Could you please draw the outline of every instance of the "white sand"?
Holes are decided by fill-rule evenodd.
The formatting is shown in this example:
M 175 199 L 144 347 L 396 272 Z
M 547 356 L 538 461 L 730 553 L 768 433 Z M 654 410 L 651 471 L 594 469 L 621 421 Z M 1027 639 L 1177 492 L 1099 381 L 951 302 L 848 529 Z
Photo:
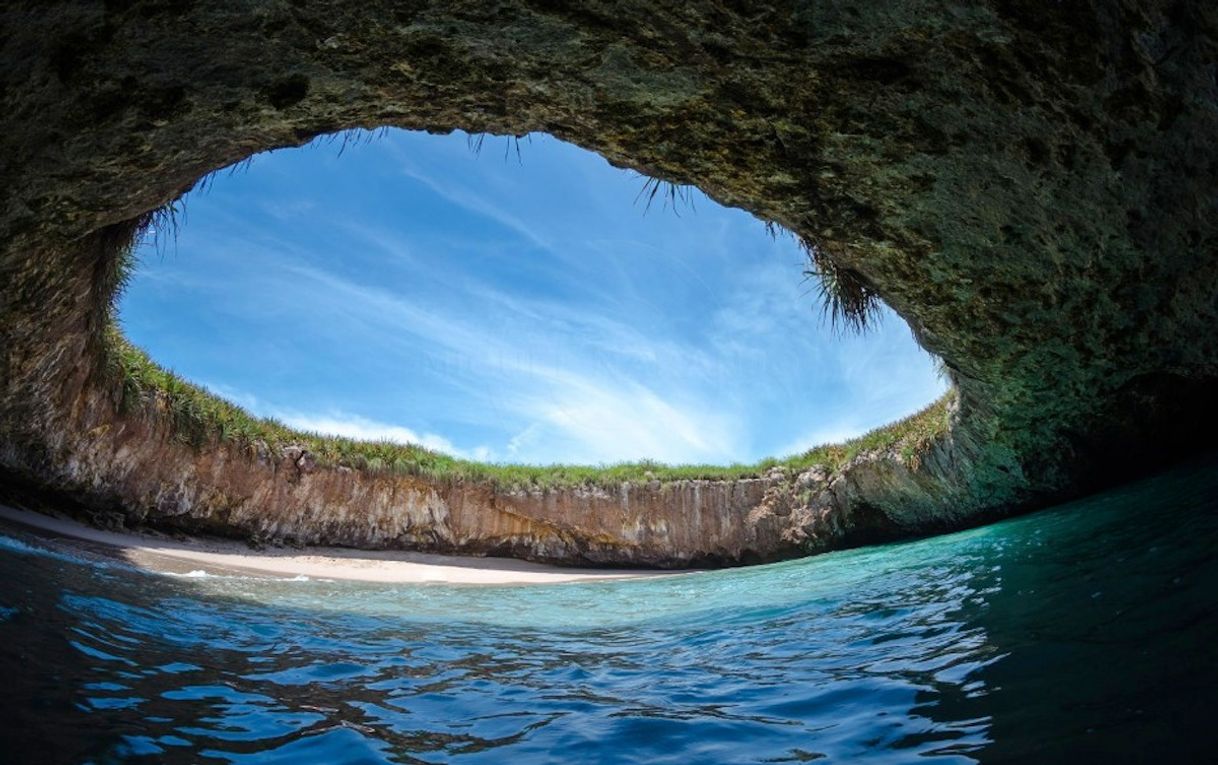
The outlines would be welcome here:
M 564 568 L 504 558 L 484 558 L 436 555 L 401 551 L 364 551 L 314 546 L 305 551 L 275 549 L 257 552 L 236 541 L 194 539 L 182 542 L 151 534 L 105 531 L 69 519 L 0 505 L 0 519 L 33 529 L 61 544 L 69 539 L 83 547 L 119 557 L 135 565 L 154 571 L 180 573 L 199 569 L 213 574 L 252 573 L 287 578 L 306 576 L 310 578 L 352 580 L 383 583 L 425 583 L 506 584 L 551 583 L 664 575 L 675 575 L 671 572 Z

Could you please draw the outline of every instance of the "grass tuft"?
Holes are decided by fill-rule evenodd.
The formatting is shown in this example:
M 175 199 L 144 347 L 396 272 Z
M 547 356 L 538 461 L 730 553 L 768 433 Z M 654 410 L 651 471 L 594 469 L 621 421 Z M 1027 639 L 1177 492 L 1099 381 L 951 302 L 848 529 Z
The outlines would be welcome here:
M 807 266 L 804 271 L 805 277 L 815 280 L 823 313 L 833 327 L 860 333 L 864 332 L 880 319 L 881 302 L 878 294 L 858 271 L 838 266 L 823 250 L 813 243 L 801 238 L 800 243 L 807 260 Z
M 795 239 L 806 257 L 805 278 L 815 282 L 823 317 L 836 329 L 862 333 L 868 330 L 880 319 L 882 302 L 879 295 L 858 270 L 841 267 L 814 241 L 799 235 L 772 221 L 764 221 L 765 232 L 774 240 L 781 235 L 788 235 Z
M 506 138 L 504 154 L 504 161 L 507 162 L 514 148 L 518 164 L 522 164 L 521 139 L 525 139 L 527 143 L 532 143 L 532 134 L 527 133 L 523 134 L 503 136 Z M 466 140 L 468 149 L 477 156 L 480 156 L 488 133 L 467 133 Z
M 650 211 L 651 206 L 657 197 L 661 200 L 663 209 L 670 209 L 680 218 L 680 206 L 686 206 L 695 213 L 693 186 L 681 185 L 654 177 L 643 175 L 644 183 L 635 199 L 637 205 L 640 199 L 645 200 L 644 214 Z

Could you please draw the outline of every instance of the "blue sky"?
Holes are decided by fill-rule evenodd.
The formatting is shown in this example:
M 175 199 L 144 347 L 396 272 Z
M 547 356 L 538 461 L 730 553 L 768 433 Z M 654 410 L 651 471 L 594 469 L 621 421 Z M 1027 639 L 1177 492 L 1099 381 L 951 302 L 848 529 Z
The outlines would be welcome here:
M 779 456 L 856 435 L 917 410 L 946 388 L 900 318 L 890 314 L 866 336 L 840 336 L 821 320 L 814 289 L 802 277 L 802 255 L 788 238 L 771 239 L 752 215 L 722 207 L 700 194 L 676 212 L 637 199 L 644 179 L 579 148 L 539 134 L 520 142 L 520 159 L 506 138 L 489 137 L 476 155 L 462 133 L 443 136 L 395 131 L 356 146 L 327 141 L 258 156 L 245 171 L 219 174 L 207 191 L 190 194 L 176 242 L 141 249 L 141 263 L 120 305 L 127 334 L 162 364 L 254 411 L 298 427 L 353 436 L 416 442 L 458 455 L 494 461 L 598 463 L 647 458 L 671 462 L 732 462 Z

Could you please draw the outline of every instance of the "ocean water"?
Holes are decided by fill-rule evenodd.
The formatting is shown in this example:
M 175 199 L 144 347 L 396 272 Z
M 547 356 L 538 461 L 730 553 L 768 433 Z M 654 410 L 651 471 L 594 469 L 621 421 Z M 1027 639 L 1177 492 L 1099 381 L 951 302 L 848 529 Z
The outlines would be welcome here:
M 0 534 L 0 762 L 570 763 L 1019 762 L 1214 762 L 1218 683 L 1218 460 L 1209 459 L 1127 487 L 1039 513 L 962 533 L 773 565 L 643 580 L 512 587 L 376 585 L 312 580 L 158 575 L 46 549 L 11 528 Z

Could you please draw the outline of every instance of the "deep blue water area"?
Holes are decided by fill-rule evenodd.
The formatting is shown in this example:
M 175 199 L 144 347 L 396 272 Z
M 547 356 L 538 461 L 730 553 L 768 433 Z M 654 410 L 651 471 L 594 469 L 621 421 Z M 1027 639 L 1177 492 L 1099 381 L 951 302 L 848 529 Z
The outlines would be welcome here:
M 52 551 L 13 528 L 0 530 L 0 762 L 650 763 L 905 762 L 1211 762 L 1218 697 L 1218 460 L 1211 458 L 1136 484 L 1021 518 L 951 535 L 765 566 L 650 579 L 536 586 L 380 585 L 312 580 L 149 574 L 120 564 Z

